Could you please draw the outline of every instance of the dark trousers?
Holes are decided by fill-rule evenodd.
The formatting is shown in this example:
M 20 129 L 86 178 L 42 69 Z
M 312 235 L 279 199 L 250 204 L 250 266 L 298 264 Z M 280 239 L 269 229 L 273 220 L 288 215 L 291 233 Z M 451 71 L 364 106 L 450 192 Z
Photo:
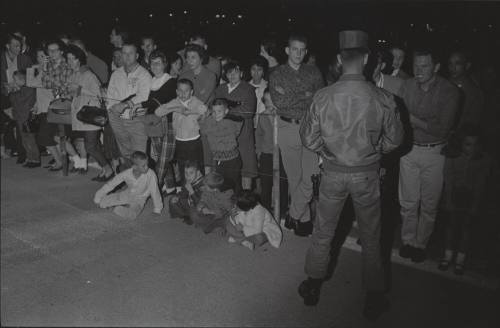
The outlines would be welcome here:
M 223 161 L 216 161 L 216 172 L 222 175 L 224 179 L 226 185 L 232 188 L 236 194 L 238 192 L 242 189 L 241 182 L 241 172 L 242 162 L 239 156 L 236 158 L 231 160 Z
M 17 151 L 18 155 L 18 157 L 22 158 L 26 158 L 27 154 L 26 150 L 24 147 L 22 137 L 22 129 L 20 125 L 18 124 L 16 124 L 15 131 L 15 150 Z
M 384 279 L 381 261 L 380 240 L 381 221 L 380 216 L 380 184 L 378 172 L 374 171 L 354 173 L 344 173 L 323 171 L 320 189 L 317 217 L 312 236 L 312 243 L 307 253 L 305 269 L 306 274 L 312 278 L 321 279 L 326 276 L 330 255 L 331 244 L 346 198 L 351 195 L 358 224 L 362 248 L 362 273 L 364 287 L 369 291 L 384 291 Z
M 176 140 L 175 149 L 175 153 L 174 157 L 178 164 L 180 179 L 182 186 L 184 183 L 184 172 L 185 162 L 189 160 L 197 162 L 201 172 L 204 172 L 203 155 L 203 147 L 202 143 L 201 138 L 196 139 L 188 141 L 182 141 Z
M 273 154 L 269 153 L 261 153 L 259 160 L 259 174 L 261 182 L 261 194 L 260 196 L 261 204 L 270 211 L 272 206 L 273 206 L 272 201 L 273 177 Z M 287 212 L 288 208 L 288 183 L 286 179 L 286 175 L 280 154 L 279 160 L 280 170 L 280 212 L 283 216 Z
M 100 166 L 104 168 L 105 166 L 109 164 L 104 154 L 103 149 L 101 145 L 99 137 L 100 137 L 100 130 L 93 131 L 84 131 L 84 135 L 85 147 L 88 153 L 97 161 Z

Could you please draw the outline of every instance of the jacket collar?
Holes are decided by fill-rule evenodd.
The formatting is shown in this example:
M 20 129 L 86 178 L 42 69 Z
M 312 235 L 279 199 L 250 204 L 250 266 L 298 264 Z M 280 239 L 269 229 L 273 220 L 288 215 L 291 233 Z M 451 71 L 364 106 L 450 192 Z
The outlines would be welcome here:
M 366 81 L 366 79 L 364 75 L 360 74 L 344 74 L 338 79 L 341 81 Z

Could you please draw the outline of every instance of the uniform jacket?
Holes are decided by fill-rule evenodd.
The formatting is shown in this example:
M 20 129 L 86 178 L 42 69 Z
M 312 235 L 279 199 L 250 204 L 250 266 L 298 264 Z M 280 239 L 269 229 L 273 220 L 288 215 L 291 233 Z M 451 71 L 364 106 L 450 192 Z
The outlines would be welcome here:
M 370 83 L 361 75 L 343 75 L 336 83 L 317 92 L 310 109 L 306 114 L 300 128 L 301 139 L 305 147 L 320 154 L 326 162 L 326 167 L 330 164 L 338 169 L 351 171 L 356 170 L 363 171 L 369 168 L 377 167 L 382 154 L 394 149 L 402 143 L 404 134 L 403 129 L 393 96 Z

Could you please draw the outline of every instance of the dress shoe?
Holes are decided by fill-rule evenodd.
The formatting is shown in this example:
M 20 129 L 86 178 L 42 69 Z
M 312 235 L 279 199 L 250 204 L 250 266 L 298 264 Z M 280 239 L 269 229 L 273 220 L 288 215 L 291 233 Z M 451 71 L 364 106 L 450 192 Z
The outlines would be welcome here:
M 41 167 L 41 163 L 39 162 L 28 162 L 24 165 L 23 165 L 24 167 L 29 168 L 34 168 Z
M 56 160 L 52 159 L 47 163 L 48 164 L 43 167 L 45 168 L 49 168 L 51 167 L 55 164 L 57 163 L 54 161 Z
M 49 168 L 49 171 L 53 172 L 62 170 L 63 166 L 61 165 L 57 166 L 53 166 Z
M 311 233 L 312 235 L 313 227 L 312 221 L 308 221 L 306 222 L 298 222 L 294 230 L 295 231 L 295 235 L 303 237 L 308 237 Z
M 403 245 L 400 249 L 399 251 L 399 255 L 403 258 L 412 258 L 415 248 L 409 245 Z
M 26 157 L 22 156 L 18 156 L 17 161 L 16 159 L 16 164 L 24 164 L 26 161 Z
M 424 262 L 426 258 L 426 254 L 425 249 L 421 248 L 415 248 L 411 257 L 412 262 L 416 263 L 420 263 Z
M 299 295 L 303 298 L 305 306 L 315 306 L 319 302 L 321 283 L 321 279 L 315 279 L 309 278 L 303 281 L 299 286 L 298 291 Z
M 378 319 L 384 312 L 388 311 L 390 307 L 390 303 L 388 299 L 380 292 L 368 292 L 366 296 L 363 312 L 364 317 L 370 321 L 374 321 Z

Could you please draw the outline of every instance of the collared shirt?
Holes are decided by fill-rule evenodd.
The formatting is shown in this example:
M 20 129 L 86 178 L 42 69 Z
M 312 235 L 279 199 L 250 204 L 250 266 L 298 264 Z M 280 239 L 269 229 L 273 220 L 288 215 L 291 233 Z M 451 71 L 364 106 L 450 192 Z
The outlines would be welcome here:
M 130 96 L 134 95 L 130 100 L 135 104 L 143 102 L 148 99 L 151 88 L 152 78 L 148 71 L 138 64 L 132 72 L 128 73 L 126 72 L 124 66 L 117 69 L 112 73 L 108 87 L 107 93 L 108 101 L 108 108 L 117 103 L 124 100 Z
M 233 91 L 239 86 L 240 82 L 239 82 L 235 85 L 233 86 L 232 87 L 230 83 L 227 83 L 228 92 L 229 94 Z
M 148 197 L 152 197 L 155 212 L 160 212 L 163 208 L 162 198 L 158 187 L 157 178 L 154 172 L 150 168 L 145 174 L 141 174 L 137 179 L 134 175 L 132 167 L 120 173 L 96 192 L 95 200 L 100 202 L 104 196 L 105 196 L 112 190 L 121 183 L 125 182 L 128 188 L 127 189 L 134 201 L 145 203 Z
M 7 52 L 5 52 L 6 61 L 7 65 L 7 71 L 6 69 L 7 79 L 8 83 L 11 83 L 13 80 L 13 73 L 18 70 L 17 55 L 12 61 L 10 58 Z
M 255 87 L 255 91 L 257 100 L 257 103 L 256 114 L 254 118 L 254 126 L 257 127 L 259 119 L 259 114 L 260 114 L 266 110 L 265 106 L 262 99 L 263 99 L 264 92 L 267 87 L 268 83 L 266 80 L 262 79 L 260 83 L 258 84 L 254 84 L 252 80 L 248 83 L 254 87 Z
M 478 126 L 481 119 L 484 107 L 484 96 L 482 91 L 469 76 L 465 76 L 457 79 L 451 79 L 449 80 L 458 87 L 460 91 L 460 108 L 456 120 L 458 123 L 458 128 L 468 125 Z
M 287 63 L 276 68 L 272 73 L 270 77 L 269 86 L 271 95 L 274 105 L 278 108 L 277 113 L 282 116 L 293 119 L 301 119 L 308 108 L 310 107 L 314 93 L 324 86 L 324 82 L 321 74 L 316 66 L 302 64 L 297 71 Z
M 427 128 L 423 129 L 417 126 L 412 125 L 413 129 L 413 138 L 414 142 L 423 144 L 432 143 L 436 143 L 446 141 L 454 124 L 455 116 L 459 106 L 459 90 L 452 83 L 437 75 L 427 91 L 423 90 L 415 78 L 411 78 L 406 80 L 386 75 L 382 75 L 383 77 L 380 82 L 380 86 L 403 99 L 410 114 L 413 115 L 426 123 Z
M 46 69 L 42 74 L 42 85 L 46 88 L 51 89 L 55 97 L 59 96 L 63 98 L 72 99 L 69 90 L 69 80 L 73 73 L 73 70 L 69 66 L 64 59 L 61 59 L 58 64 L 52 61 L 48 61 Z

